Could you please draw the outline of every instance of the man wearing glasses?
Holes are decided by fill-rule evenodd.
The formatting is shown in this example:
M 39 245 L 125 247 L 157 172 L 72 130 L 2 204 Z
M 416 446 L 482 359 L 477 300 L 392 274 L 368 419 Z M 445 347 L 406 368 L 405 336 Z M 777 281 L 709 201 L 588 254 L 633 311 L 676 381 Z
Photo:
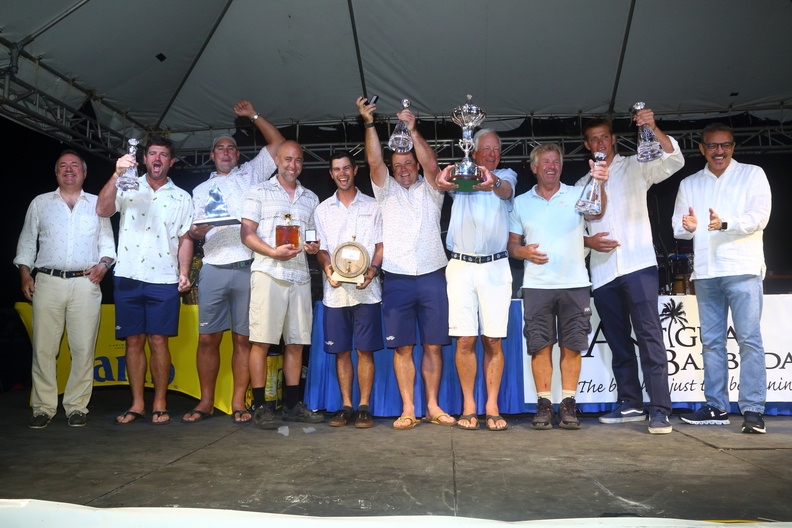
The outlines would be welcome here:
M 610 171 L 607 185 L 608 207 L 601 219 L 587 221 L 589 236 L 585 238 L 585 245 L 591 248 L 590 267 L 594 301 L 603 325 L 603 331 L 612 353 L 612 368 L 617 387 L 618 408 L 598 418 L 603 423 L 619 423 L 645 420 L 642 390 L 638 375 L 638 360 L 631 332 L 634 327 L 646 391 L 648 395 L 649 434 L 664 434 L 673 431 L 667 416 L 672 412 L 668 383 L 668 362 L 657 308 L 659 289 L 657 266 L 645 194 L 652 185 L 664 181 L 684 166 L 684 159 L 677 142 L 657 128 L 652 110 L 645 109 L 634 114 L 635 125 L 644 125 L 652 129 L 664 152 L 660 158 L 644 163 L 639 162 L 636 156 L 623 157 L 615 153 L 616 139 L 610 122 L 600 118 L 587 123 L 584 130 L 584 144 L 591 153 L 603 152 Z M 588 180 L 588 173 L 576 183 L 582 187 Z
M 763 416 L 766 398 L 766 371 L 760 324 L 763 298 L 763 279 L 766 269 L 763 251 L 763 231 L 768 222 L 771 210 L 771 190 L 764 171 L 758 166 L 743 164 L 731 159 L 735 145 L 732 129 L 722 124 L 713 122 L 703 130 L 699 148 L 707 163 L 703 169 L 683 180 L 678 191 L 672 223 L 675 237 L 693 240 L 695 255 L 694 279 L 700 319 L 706 405 L 695 412 L 681 417 L 682 421 L 696 425 L 729 425 L 728 362 L 726 344 L 728 328 L 728 312 L 731 308 L 734 331 L 739 348 L 740 377 L 738 405 L 745 419 L 741 429 L 743 433 L 762 434 L 766 432 Z

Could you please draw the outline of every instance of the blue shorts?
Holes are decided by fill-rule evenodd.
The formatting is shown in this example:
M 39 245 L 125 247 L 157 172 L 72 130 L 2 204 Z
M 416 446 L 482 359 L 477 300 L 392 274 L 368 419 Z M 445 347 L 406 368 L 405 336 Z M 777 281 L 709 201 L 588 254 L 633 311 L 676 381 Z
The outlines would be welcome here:
M 418 326 L 421 344 L 446 345 L 451 343 L 448 333 L 448 303 L 446 285 L 445 270 L 442 268 L 433 272 L 416 276 L 403 275 L 386 272 L 383 290 L 383 306 L 386 346 L 392 348 L 416 345 L 416 322 Z
M 366 352 L 372 352 L 384 348 L 382 333 L 382 308 L 379 302 L 374 304 L 360 304 L 353 306 L 332 308 L 324 306 L 324 314 L 323 323 L 325 340 L 323 348 L 325 352 L 335 354 L 352 350 L 354 340 L 354 349 Z
M 178 334 L 178 329 L 180 309 L 180 298 L 177 284 L 158 284 L 148 283 L 128 278 L 114 276 L 114 287 L 116 331 L 116 339 L 123 339 L 136 335 L 147 334 L 169 336 L 174 336 Z

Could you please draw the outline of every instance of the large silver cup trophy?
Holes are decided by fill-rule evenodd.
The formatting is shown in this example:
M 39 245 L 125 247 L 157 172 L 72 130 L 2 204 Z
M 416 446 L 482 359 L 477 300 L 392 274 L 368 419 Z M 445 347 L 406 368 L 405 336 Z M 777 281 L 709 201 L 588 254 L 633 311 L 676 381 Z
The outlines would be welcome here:
M 476 105 L 471 103 L 472 95 L 467 95 L 467 102 L 463 105 L 457 107 L 452 110 L 452 120 L 463 129 L 463 138 L 458 142 L 465 155 L 463 159 L 455 164 L 452 179 L 459 187 L 459 191 L 473 191 L 472 187 L 481 181 L 481 172 L 475 162 L 470 158 L 469 154 L 473 147 L 473 139 L 472 141 L 473 130 L 485 120 L 486 114 L 481 108 Z
M 646 162 L 654 160 L 662 156 L 663 150 L 654 133 L 650 128 L 644 125 L 639 125 L 638 130 L 637 161 L 641 162 Z M 631 112 L 634 116 L 638 111 L 645 109 L 645 102 L 636 102 L 631 108 Z
M 393 152 L 400 153 L 406 153 L 413 149 L 413 141 L 407 125 L 404 121 L 399 120 L 388 142 L 388 146 Z M 404 99 L 401 101 L 403 109 L 407 109 L 412 103 L 407 99 Z
M 583 215 L 595 216 L 600 214 L 602 210 L 601 191 L 601 185 L 600 181 L 590 176 L 574 208 Z M 603 152 L 594 152 L 595 162 L 600 162 L 605 160 L 606 156 Z
M 116 181 L 116 187 L 120 190 L 124 191 L 133 190 L 138 190 L 139 186 L 137 167 L 135 166 L 126 169 L 125 173 L 118 177 Z M 129 146 L 128 153 L 134 157 L 136 154 L 139 141 L 133 137 L 128 140 Z

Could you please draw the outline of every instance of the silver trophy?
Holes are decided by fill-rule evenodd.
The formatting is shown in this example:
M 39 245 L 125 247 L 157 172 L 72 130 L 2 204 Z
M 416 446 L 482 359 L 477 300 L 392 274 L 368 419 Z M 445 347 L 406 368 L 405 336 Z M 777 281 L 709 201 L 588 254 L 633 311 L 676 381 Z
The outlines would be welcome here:
M 137 167 L 133 166 L 134 167 L 128 167 L 124 173 L 117 178 L 116 185 L 117 188 L 123 191 L 138 190 L 139 186 Z M 134 157 L 136 154 L 139 141 L 133 137 L 128 140 L 129 146 L 128 153 Z
M 406 153 L 413 149 L 413 141 L 409 130 L 406 123 L 400 120 L 399 120 L 388 142 L 388 146 L 393 152 L 400 153 Z M 402 99 L 402 105 L 403 109 L 408 108 L 411 104 L 408 99 Z
M 219 226 L 241 224 L 240 220 L 230 215 L 227 205 L 224 200 L 220 190 L 214 182 L 209 191 L 209 197 L 205 209 L 205 218 L 193 222 L 198 225 L 205 224 Z
M 600 214 L 602 210 L 601 194 L 601 182 L 590 176 L 575 206 L 576 210 L 584 215 L 595 216 Z M 600 162 L 605 160 L 606 156 L 604 152 L 594 152 L 595 162 Z
M 460 191 L 473 191 L 472 187 L 481 181 L 481 171 L 469 155 L 474 146 L 472 138 L 473 130 L 485 120 L 486 114 L 481 108 L 476 105 L 471 103 L 472 95 L 467 95 L 467 101 L 464 105 L 457 107 L 452 110 L 452 120 L 462 128 L 463 136 L 459 143 L 460 148 L 464 151 L 465 156 L 461 161 L 455 164 L 452 179 L 459 187 Z
M 644 125 L 639 125 L 638 130 L 637 161 L 641 162 L 648 162 L 656 159 L 662 156 L 663 150 L 654 133 L 650 128 Z M 633 115 L 645 108 L 645 102 L 637 102 L 630 108 Z

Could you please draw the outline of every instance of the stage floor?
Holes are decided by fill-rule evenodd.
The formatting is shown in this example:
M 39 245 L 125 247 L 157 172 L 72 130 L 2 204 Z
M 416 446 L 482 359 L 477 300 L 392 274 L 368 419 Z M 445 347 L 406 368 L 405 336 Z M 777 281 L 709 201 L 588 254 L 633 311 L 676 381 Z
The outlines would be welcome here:
M 580 431 L 535 431 L 530 428 L 531 415 L 506 416 L 511 428 L 507 432 L 469 431 L 424 423 L 409 431 L 393 431 L 390 419 L 376 419 L 374 429 L 331 428 L 326 425 L 289 424 L 288 435 L 233 424 L 231 418 L 217 411 L 214 418 L 198 424 L 181 424 L 178 419 L 196 400 L 171 391 L 168 402 L 175 420 L 165 427 L 142 423 L 113 426 L 114 417 L 129 404 L 127 387 L 96 388 L 86 428 L 69 428 L 62 413 L 43 431 L 26 428 L 30 413 L 26 391 L 0 393 L 0 497 L 40 499 L 98 507 L 208 508 L 319 516 L 443 515 L 510 521 L 624 515 L 701 520 L 732 519 L 792 521 L 792 416 L 767 417 L 768 435 L 740 435 L 741 417 L 732 414 L 732 425 L 719 427 L 688 426 L 673 417 L 674 433 L 667 435 L 648 435 L 645 422 L 616 425 L 601 425 L 593 415 L 583 417 Z

